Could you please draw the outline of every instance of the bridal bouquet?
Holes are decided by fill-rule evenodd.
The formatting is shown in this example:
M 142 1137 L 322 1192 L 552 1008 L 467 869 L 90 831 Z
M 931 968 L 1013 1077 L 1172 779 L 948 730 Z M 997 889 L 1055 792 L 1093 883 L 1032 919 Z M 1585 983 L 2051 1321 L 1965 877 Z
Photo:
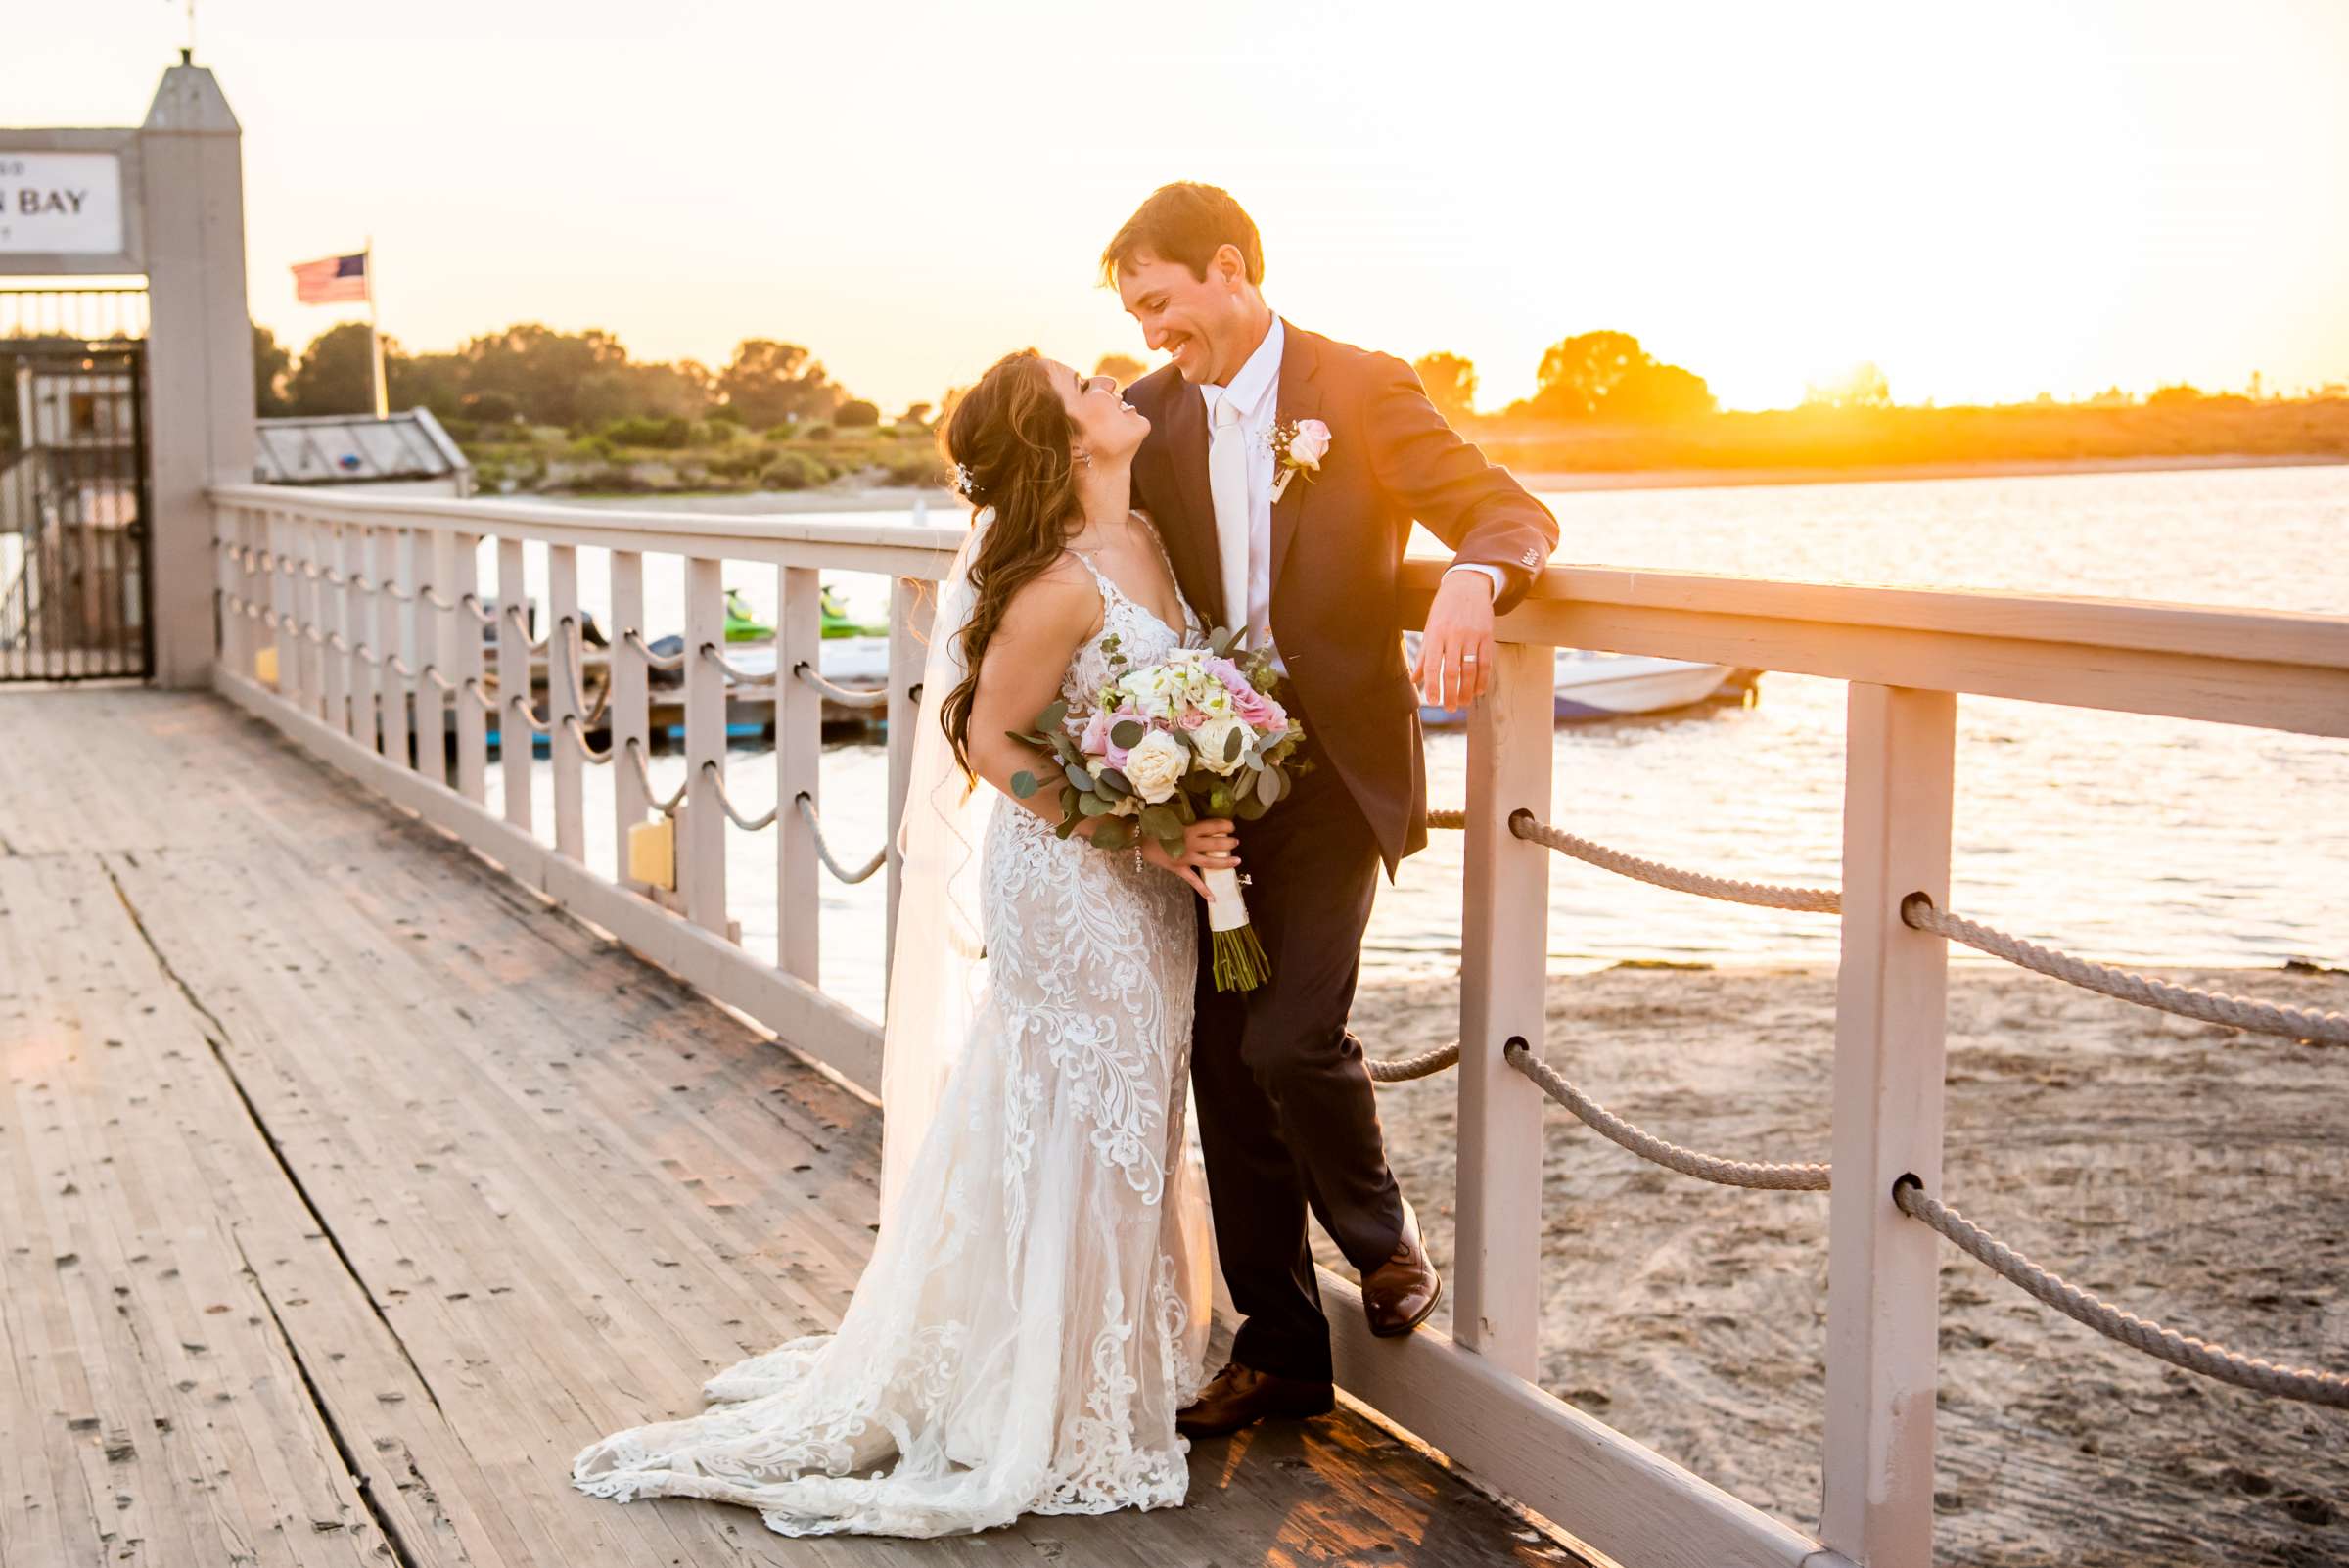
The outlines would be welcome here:
M 1148 834 L 1174 856 L 1182 852 L 1185 826 L 1205 818 L 1256 819 L 1281 800 L 1310 762 L 1290 761 L 1305 736 L 1276 699 L 1277 678 L 1265 652 L 1231 657 L 1234 632 L 1219 629 L 1205 648 L 1177 648 L 1154 663 L 1127 668 L 1112 639 L 1105 639 L 1114 672 L 1082 718 L 1072 717 L 1067 701 L 1057 701 L 1038 715 L 1034 732 L 1011 737 L 1051 751 L 1061 769 L 1062 838 L 1087 819 L 1102 818 L 1090 837 L 1096 848 L 1123 849 Z M 1215 896 L 1210 907 L 1214 975 L 1220 990 L 1252 990 L 1269 974 L 1267 956 L 1249 922 L 1235 871 L 1210 867 L 1202 875 Z M 1025 769 L 1012 779 L 1014 793 L 1025 800 L 1046 784 Z

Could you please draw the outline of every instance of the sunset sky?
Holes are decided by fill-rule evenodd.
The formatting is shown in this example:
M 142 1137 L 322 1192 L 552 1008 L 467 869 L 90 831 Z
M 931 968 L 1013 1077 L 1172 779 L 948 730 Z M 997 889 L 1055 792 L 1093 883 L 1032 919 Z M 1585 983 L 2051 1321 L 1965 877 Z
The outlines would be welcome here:
M 2329 0 L 1781 4 L 1412 3 L 1122 5 L 1099 0 L 776 6 L 763 0 L 417 0 L 366 8 L 292 0 L 199 0 L 199 47 L 243 121 L 253 314 L 298 346 L 349 309 L 296 305 L 287 266 L 376 238 L 385 327 L 412 348 L 440 348 L 516 320 L 613 330 L 638 358 L 723 357 L 746 335 L 806 343 L 847 385 L 895 411 L 1027 343 L 1073 361 L 1141 346 L 1091 266 L 1103 240 L 1153 185 L 1192 177 L 1229 187 L 1265 229 L 1270 301 L 1304 325 L 1408 356 L 1443 347 L 1477 360 L 1486 407 L 1528 392 L 1543 346 L 1576 331 L 1616 327 L 1705 376 L 1728 406 L 1780 406 L 1859 358 L 1880 363 L 1899 401 L 2010 400 L 2167 383 L 2301 387 L 2349 378 L 2349 9 Z M 136 123 L 186 30 L 177 0 L 78 0 L 14 8 L 0 59 L 0 116 L 20 125 Z

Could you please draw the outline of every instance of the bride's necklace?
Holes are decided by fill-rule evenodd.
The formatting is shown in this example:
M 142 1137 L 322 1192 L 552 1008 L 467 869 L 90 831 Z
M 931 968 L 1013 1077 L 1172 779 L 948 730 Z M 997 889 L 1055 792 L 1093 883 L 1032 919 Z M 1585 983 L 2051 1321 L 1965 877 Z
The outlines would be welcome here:
M 1105 541 L 1088 546 L 1080 546 L 1073 544 L 1067 546 L 1072 552 L 1087 555 L 1097 554 L 1109 548 L 1109 543 Z M 1122 530 L 1118 543 L 1129 543 L 1134 524 L 1130 513 L 1121 521 Z M 1088 521 L 1087 528 L 1099 531 L 1106 531 L 1108 524 L 1094 525 Z

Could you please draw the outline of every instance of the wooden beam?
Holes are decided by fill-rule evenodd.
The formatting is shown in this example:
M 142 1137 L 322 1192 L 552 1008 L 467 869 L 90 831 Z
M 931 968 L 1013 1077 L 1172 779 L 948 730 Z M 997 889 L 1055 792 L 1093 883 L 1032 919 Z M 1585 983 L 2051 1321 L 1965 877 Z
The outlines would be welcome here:
M 1941 1162 L 1948 944 L 1902 921 L 1901 900 L 1918 891 L 1947 907 L 1950 868 L 1957 702 L 1951 694 L 1854 683 L 1849 695 L 1842 919 L 1834 1077 L 1822 1538 L 1867 1568 L 1931 1568 L 1939 1237 L 1893 1207 L 1895 1179 L 1911 1174 L 1938 1191 Z

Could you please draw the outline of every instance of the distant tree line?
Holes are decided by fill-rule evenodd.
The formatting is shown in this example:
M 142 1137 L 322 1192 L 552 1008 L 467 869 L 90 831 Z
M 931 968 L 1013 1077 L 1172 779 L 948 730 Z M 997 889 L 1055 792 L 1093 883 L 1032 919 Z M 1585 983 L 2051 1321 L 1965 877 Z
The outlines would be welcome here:
M 474 338 L 453 351 L 411 353 L 387 334 L 384 344 L 389 399 L 393 408 L 426 407 L 460 436 L 492 440 L 501 426 L 552 426 L 574 431 L 599 429 L 618 421 L 674 422 L 678 429 L 711 419 L 760 430 L 805 424 L 874 428 L 883 419 L 877 404 L 852 397 L 803 346 L 766 339 L 744 339 L 723 367 L 714 370 L 691 358 L 662 363 L 632 360 L 617 337 L 597 329 L 569 334 L 532 322 Z M 368 329 L 355 321 L 328 328 L 297 357 L 266 327 L 253 326 L 256 410 L 264 417 L 364 412 L 374 403 Z M 930 405 L 918 403 L 901 418 L 923 423 Z

